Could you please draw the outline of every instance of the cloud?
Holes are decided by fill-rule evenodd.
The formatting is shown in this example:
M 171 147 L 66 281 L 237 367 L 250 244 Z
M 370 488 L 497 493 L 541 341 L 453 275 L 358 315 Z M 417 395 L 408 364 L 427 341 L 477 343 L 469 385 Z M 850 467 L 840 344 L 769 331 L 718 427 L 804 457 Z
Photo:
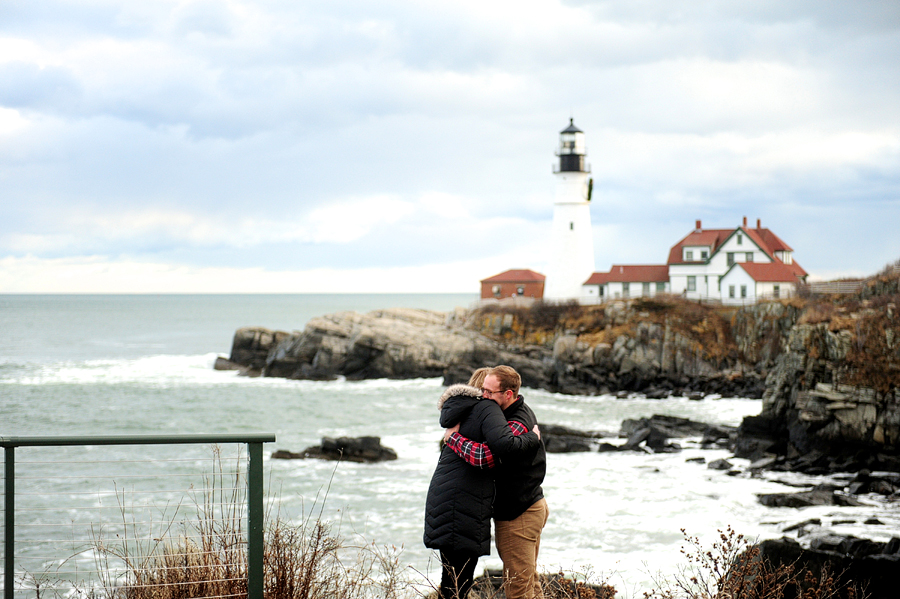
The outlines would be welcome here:
M 140 271 L 164 290 L 179 270 L 366 273 L 421 268 L 474 280 L 494 273 L 458 271 L 542 266 L 552 212 L 554 147 L 569 115 L 586 132 L 595 185 L 594 220 L 598 263 L 660 262 L 698 217 L 713 226 L 735 226 L 743 215 L 759 217 L 796 249 L 797 260 L 812 272 L 873 271 L 900 253 L 888 223 L 900 221 L 900 79 L 900 6 L 887 2 L 861 3 L 850 12 L 842 2 L 746 0 L 693 4 L 650 1 L 436 2 L 337 0 L 325 3 L 212 0 L 49 2 L 0 2 L 0 255 L 19 262 L 31 256 L 42 269 L 67 258 L 82 264 L 157 264 L 161 271 Z

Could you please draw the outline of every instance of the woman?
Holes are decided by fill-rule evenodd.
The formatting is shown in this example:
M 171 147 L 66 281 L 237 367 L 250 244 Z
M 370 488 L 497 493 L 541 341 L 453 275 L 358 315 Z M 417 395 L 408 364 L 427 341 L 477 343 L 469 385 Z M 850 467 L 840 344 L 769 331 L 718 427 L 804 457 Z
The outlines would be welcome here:
M 494 482 L 487 469 L 479 469 L 468 464 L 448 447 L 444 445 L 427 494 L 424 540 L 426 547 L 439 550 L 442 564 L 440 599 L 464 599 L 472 585 L 478 557 L 490 554 L 492 504 L 494 495 Z M 440 423 L 443 428 L 450 428 L 459 425 L 459 433 L 470 440 L 487 443 L 494 457 L 502 459 L 504 455 L 532 449 L 540 443 L 538 435 L 532 432 L 517 436 L 513 434 L 498 404 L 490 399 L 482 399 L 481 386 L 490 369 L 481 367 L 473 373 L 467 385 L 451 385 L 441 396 L 438 406 L 441 411 Z

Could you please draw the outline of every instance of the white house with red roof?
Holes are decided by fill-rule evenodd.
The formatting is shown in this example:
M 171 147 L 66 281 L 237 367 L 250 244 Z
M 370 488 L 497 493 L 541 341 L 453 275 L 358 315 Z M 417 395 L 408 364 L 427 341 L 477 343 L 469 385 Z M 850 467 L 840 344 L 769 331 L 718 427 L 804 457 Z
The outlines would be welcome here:
M 758 219 L 755 228 L 748 227 L 746 216 L 742 226 L 735 229 L 703 229 L 701 221 L 697 220 L 695 229 L 671 248 L 667 263 L 671 292 L 693 299 L 711 299 L 730 304 L 750 303 L 765 298 L 789 296 L 796 292 L 797 283 L 805 282 L 807 272 L 793 260 L 793 249 L 768 229 L 762 228 Z
M 701 221 L 696 221 L 695 229 L 672 247 L 666 265 L 614 265 L 609 272 L 592 274 L 582 286 L 582 302 L 595 303 L 612 299 L 669 293 L 678 294 L 688 298 L 721 301 L 726 304 L 752 303 L 760 299 L 787 297 L 796 293 L 798 283 L 805 282 L 808 273 L 793 260 L 793 249 L 768 229 L 762 228 L 758 219 L 755 228 L 748 227 L 746 216 L 741 227 L 734 229 L 703 229 Z

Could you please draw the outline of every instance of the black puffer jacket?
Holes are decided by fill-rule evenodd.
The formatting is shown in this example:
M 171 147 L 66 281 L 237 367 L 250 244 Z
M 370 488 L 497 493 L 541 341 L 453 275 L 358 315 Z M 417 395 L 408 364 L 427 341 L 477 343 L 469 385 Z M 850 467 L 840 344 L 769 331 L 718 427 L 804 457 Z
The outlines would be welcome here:
M 492 503 L 494 496 L 494 484 L 490 471 L 471 466 L 447 447 L 443 448 L 428 491 L 426 503 L 424 543 L 428 548 L 465 552 L 475 555 L 486 555 L 490 553 Z M 513 434 L 500 408 L 494 401 L 487 399 L 482 400 L 480 390 L 464 385 L 453 385 L 445 391 L 439 404 L 441 411 L 440 425 L 447 428 L 460 423 L 460 434 L 472 440 L 487 443 L 496 458 L 523 452 L 532 452 L 541 444 L 536 434 L 532 432 L 517 436 Z

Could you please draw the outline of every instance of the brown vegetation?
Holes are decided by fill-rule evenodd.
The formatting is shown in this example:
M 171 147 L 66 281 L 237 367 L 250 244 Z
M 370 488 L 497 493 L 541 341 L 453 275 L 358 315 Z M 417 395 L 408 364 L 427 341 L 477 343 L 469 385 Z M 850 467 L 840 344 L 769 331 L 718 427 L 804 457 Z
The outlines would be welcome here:
M 759 556 L 759 548 L 729 527 L 723 531 L 719 530 L 719 538 L 710 549 L 704 548 L 696 537 L 690 536 L 682 529 L 687 546 L 681 549 L 687 564 L 674 578 L 657 582 L 657 588 L 642 595 L 646 599 L 864 599 L 867 595 L 857 582 L 846 580 L 840 575 L 825 570 L 818 574 L 792 564 L 774 565 Z

